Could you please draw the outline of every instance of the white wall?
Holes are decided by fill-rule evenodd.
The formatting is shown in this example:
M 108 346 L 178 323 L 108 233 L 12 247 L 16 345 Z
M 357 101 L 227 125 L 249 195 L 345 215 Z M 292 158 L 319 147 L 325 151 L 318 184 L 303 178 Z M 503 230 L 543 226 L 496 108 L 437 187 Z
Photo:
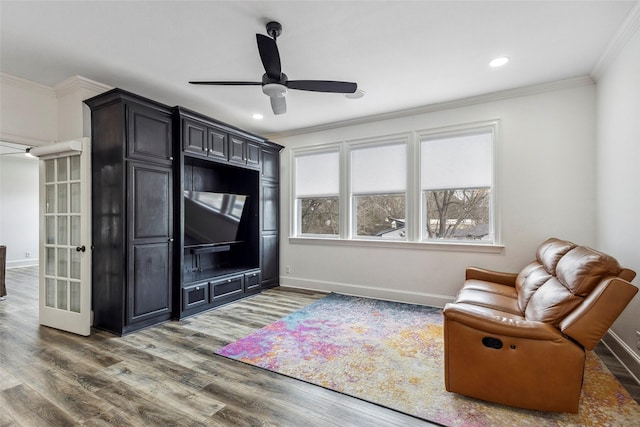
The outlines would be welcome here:
M 38 163 L 37 159 L 15 158 L 11 156 L 0 156 L 0 244 L 7 246 L 7 268 L 30 265 L 37 265 L 39 252 L 39 213 L 38 206 L 39 202 L 38 187 Z M 28 251 L 31 257 L 25 256 Z
M 55 92 L 52 88 L 9 75 L 0 72 L 0 140 L 38 146 L 53 142 L 57 137 L 57 101 Z
M 517 271 L 535 257 L 535 248 L 545 239 L 552 236 L 568 239 L 580 244 L 591 245 L 595 244 L 595 87 L 588 78 L 562 84 L 542 86 L 548 90 L 529 95 L 432 112 L 276 139 L 287 148 L 282 153 L 281 216 L 281 285 L 342 292 L 411 302 L 441 305 L 455 295 L 463 282 L 465 266 L 474 265 L 506 271 Z M 499 192 L 503 251 L 493 253 L 453 250 L 365 247 L 343 244 L 302 244 L 289 242 L 290 216 L 290 179 L 289 174 L 290 148 L 489 120 L 500 119 L 502 132 L 499 151 Z M 291 266 L 291 274 L 285 274 L 285 266 Z
M 77 76 L 71 77 L 53 88 L 45 86 L 0 72 L 0 140 L 30 146 L 41 146 L 57 141 L 68 140 L 90 135 L 90 120 L 89 109 L 81 101 L 110 89 L 108 86 Z M 38 212 L 38 161 L 2 156 L 0 166 L 0 244 L 7 246 L 7 267 L 37 264 L 39 251 Z M 32 259 L 25 258 L 26 251 L 31 253 Z
M 640 227 L 637 222 L 640 211 L 640 30 L 636 30 L 623 49 L 612 63 L 608 65 L 597 84 L 597 166 L 598 170 L 597 191 L 597 245 L 604 251 L 612 254 L 623 264 L 640 274 Z M 640 297 L 637 295 L 611 329 L 640 359 L 640 351 L 636 347 L 635 331 L 640 329 Z M 633 284 L 640 284 L 637 276 Z

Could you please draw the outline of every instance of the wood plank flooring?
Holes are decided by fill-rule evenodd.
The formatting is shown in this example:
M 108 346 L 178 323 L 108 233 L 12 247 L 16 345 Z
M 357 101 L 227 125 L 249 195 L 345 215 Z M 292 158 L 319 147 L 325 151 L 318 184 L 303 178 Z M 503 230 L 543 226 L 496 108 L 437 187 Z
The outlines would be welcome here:
M 266 291 L 256 296 L 180 321 L 173 321 L 120 338 L 102 331 L 94 331 L 90 337 L 82 337 L 38 325 L 37 268 L 29 267 L 6 270 L 8 298 L 0 303 L 0 426 L 71 426 L 75 425 L 166 426 L 426 426 L 431 424 L 407 415 L 280 375 L 215 355 L 213 351 L 324 296 L 324 294 L 280 288 Z M 603 345 L 599 345 L 597 352 L 638 401 L 640 388 Z

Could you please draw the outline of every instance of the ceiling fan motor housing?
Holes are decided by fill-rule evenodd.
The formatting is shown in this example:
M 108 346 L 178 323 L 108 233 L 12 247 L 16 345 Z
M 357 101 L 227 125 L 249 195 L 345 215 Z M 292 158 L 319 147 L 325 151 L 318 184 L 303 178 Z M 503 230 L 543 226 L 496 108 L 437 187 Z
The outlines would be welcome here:
M 280 36 L 282 32 L 282 25 L 276 21 L 272 21 L 266 24 L 266 30 L 268 35 L 275 39 L 276 38 Z

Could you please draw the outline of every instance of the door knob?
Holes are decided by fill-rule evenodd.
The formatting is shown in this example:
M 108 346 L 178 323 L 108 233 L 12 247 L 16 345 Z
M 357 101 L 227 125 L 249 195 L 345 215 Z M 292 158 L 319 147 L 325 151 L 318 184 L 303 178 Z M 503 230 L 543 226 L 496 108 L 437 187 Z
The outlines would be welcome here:
M 86 250 L 85 246 L 83 245 L 81 246 L 76 247 L 76 251 L 79 252 L 85 252 Z

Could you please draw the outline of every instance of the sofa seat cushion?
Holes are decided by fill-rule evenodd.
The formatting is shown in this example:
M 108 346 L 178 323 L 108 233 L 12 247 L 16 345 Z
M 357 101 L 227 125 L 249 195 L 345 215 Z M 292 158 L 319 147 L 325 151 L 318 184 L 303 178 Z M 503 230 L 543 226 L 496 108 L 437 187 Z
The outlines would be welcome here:
M 496 293 L 475 289 L 467 289 L 463 287 L 458 293 L 455 303 L 468 304 L 484 307 L 511 314 L 522 316 L 522 313 L 519 309 L 517 299 L 512 297 Z
M 464 282 L 463 289 L 468 289 L 482 291 L 507 296 L 511 298 L 518 298 L 516 288 L 512 286 L 504 285 L 486 281 L 473 279 L 469 279 Z

